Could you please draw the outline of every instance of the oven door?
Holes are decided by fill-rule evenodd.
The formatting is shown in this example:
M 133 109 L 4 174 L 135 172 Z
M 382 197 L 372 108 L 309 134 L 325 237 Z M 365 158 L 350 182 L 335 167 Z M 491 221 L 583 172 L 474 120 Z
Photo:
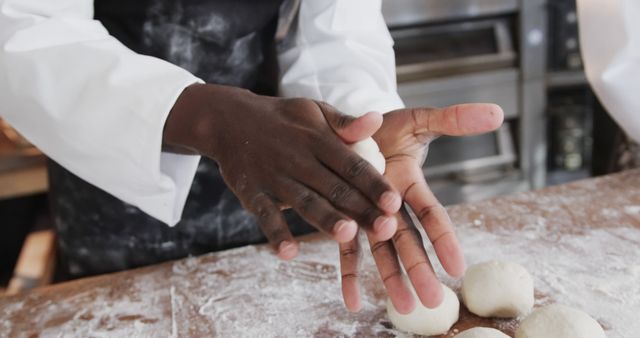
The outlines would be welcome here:
M 392 30 L 396 59 L 396 69 L 399 82 L 446 76 L 512 67 L 516 65 L 516 54 L 512 45 L 512 38 L 509 27 L 511 23 L 505 18 L 497 19 L 410 28 Z
M 516 160 L 516 156 L 509 123 L 505 123 L 496 132 L 473 136 L 463 137 L 452 137 L 442 136 L 431 143 L 426 161 L 423 170 L 426 178 L 440 178 L 453 175 L 458 180 L 472 183 L 479 180 L 490 180 L 499 178 L 503 172 L 511 170 Z
M 394 38 L 398 79 L 398 91 L 407 106 L 439 107 L 462 103 L 481 102 L 490 102 L 498 104 L 503 108 L 507 120 L 518 116 L 519 106 L 519 72 L 517 66 L 517 54 L 512 45 L 512 17 L 506 16 L 497 18 L 442 24 L 431 24 L 418 27 L 395 29 L 391 31 Z M 509 124 L 505 123 L 503 127 L 492 133 L 469 137 L 441 137 L 432 144 L 424 169 L 425 175 L 431 178 L 455 176 L 458 180 L 471 181 L 481 177 L 488 180 L 493 176 L 498 176 L 514 167 L 517 161 L 517 157 Z
M 456 20 L 462 20 L 471 18 L 496 16 L 518 12 L 520 5 L 520 0 L 382 0 L 382 10 L 386 23 L 392 28 L 426 23 Z

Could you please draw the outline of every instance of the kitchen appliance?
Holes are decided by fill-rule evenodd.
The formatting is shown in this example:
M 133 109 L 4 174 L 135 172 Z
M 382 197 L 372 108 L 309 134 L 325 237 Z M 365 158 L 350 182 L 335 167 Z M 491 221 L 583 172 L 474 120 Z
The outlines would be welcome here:
M 549 44 L 548 65 L 551 70 L 581 70 L 583 65 L 580 51 L 578 29 L 578 19 L 575 0 L 557 0 L 549 2 L 549 29 L 550 35 Z
M 538 0 L 383 0 L 383 14 L 395 43 L 398 90 L 407 106 L 442 106 L 471 102 L 490 102 L 499 104 L 505 112 L 505 124 L 496 132 L 478 136 L 464 137 L 441 137 L 432 143 L 423 171 L 431 187 L 442 202 L 446 204 L 479 199 L 544 185 L 545 153 L 544 119 L 545 97 L 545 60 L 546 2 Z
M 548 113 L 548 161 L 547 184 L 555 185 L 591 176 L 592 154 L 594 140 L 593 129 L 594 120 L 599 104 L 588 83 L 584 73 L 579 44 L 578 26 L 575 0 L 556 0 L 548 3 L 549 43 L 547 79 Z M 606 149 L 608 154 L 613 146 L 607 140 Z M 603 129 L 601 124 L 598 136 L 602 135 Z M 604 139 L 614 139 L 608 135 Z
M 550 133 L 549 138 L 549 170 L 576 171 L 589 168 L 591 159 L 593 108 L 595 99 L 592 92 L 588 88 L 578 87 L 555 90 L 549 94 L 548 107 Z

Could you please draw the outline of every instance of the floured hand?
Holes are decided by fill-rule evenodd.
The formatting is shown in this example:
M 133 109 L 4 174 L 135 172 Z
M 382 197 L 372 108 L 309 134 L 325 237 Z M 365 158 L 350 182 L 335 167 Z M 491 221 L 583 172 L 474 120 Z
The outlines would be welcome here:
M 465 269 L 463 254 L 446 211 L 430 190 L 424 178 L 422 165 L 426 157 L 429 143 L 440 135 L 463 136 L 483 133 L 497 129 L 503 121 L 503 111 L 499 106 L 492 104 L 464 104 L 441 108 L 410 108 L 397 110 L 385 114 L 382 126 L 373 136 L 386 160 L 385 176 L 397 190 L 419 219 L 434 247 L 439 260 L 447 273 L 455 277 L 461 276 Z M 432 309 L 442 301 L 443 292 L 425 250 L 420 233 L 412 224 L 407 213 L 399 212 L 396 216 L 398 227 L 391 240 L 379 240 L 368 236 L 372 253 L 388 294 L 398 312 L 407 313 L 413 310 L 415 303 L 409 290 L 402 279 L 400 263 L 402 263 L 422 304 Z M 348 310 L 357 311 L 361 308 L 358 281 L 358 268 L 361 251 L 357 237 L 352 241 L 340 244 L 340 252 L 343 296 Z

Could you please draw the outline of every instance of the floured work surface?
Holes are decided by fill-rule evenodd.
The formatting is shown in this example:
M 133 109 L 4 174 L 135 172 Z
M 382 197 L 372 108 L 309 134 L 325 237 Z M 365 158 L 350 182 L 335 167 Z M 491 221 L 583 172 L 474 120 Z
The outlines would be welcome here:
M 292 262 L 281 262 L 264 246 L 251 246 L 104 276 L 75 281 L 39 290 L 26 295 L 0 298 L 0 336 L 85 337 L 146 337 L 269 336 L 322 337 L 351 336 L 403 337 L 408 335 L 393 329 L 386 316 L 385 295 L 370 255 L 366 253 L 363 268 L 363 310 L 358 314 L 348 314 L 341 301 L 337 247 L 334 242 L 314 236 L 301 245 L 301 256 Z M 469 264 L 492 259 L 512 260 L 523 264 L 535 277 L 536 306 L 557 302 L 582 309 L 598 320 L 610 337 L 640 337 L 640 282 L 640 170 L 482 202 L 451 207 L 449 211 L 456 226 Z M 446 337 L 473 326 L 493 326 L 512 336 L 518 320 L 482 320 L 462 309 L 461 319 Z M 459 291 L 459 282 L 444 276 L 444 283 Z M 445 274 L 435 259 L 433 264 L 441 277 Z

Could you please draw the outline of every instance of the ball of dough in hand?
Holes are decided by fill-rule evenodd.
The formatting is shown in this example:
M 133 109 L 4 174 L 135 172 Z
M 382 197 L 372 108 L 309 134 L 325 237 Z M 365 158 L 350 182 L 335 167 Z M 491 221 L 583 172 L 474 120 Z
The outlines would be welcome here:
M 515 338 L 538 338 L 542 337 L 547 338 L 605 338 L 606 336 L 601 326 L 592 318 L 587 314 L 579 310 L 558 304 L 553 304 L 537 309 L 533 312 L 522 321 L 515 335 Z
M 524 315 L 532 309 L 534 302 L 534 294 L 533 279 L 526 269 L 517 263 L 498 261 L 490 261 L 470 266 L 463 277 L 461 293 L 463 301 L 471 312 L 482 317 L 492 317 L 509 318 Z
M 384 174 L 386 161 L 384 157 L 380 151 L 377 144 L 374 139 L 370 137 L 368 138 L 350 145 L 351 149 L 354 151 L 364 159 L 368 161 L 380 174 Z
M 509 336 L 498 330 L 492 328 L 480 327 L 476 327 L 464 331 L 457 335 L 452 338 L 510 338 Z
M 456 295 L 450 288 L 443 284 L 444 297 L 442 302 L 438 307 L 431 309 L 424 307 L 421 303 L 411 285 L 408 282 L 416 303 L 415 309 L 409 314 L 399 314 L 389 299 L 387 302 L 387 313 L 394 326 L 400 330 L 416 334 L 428 336 L 442 334 L 446 333 L 458 319 L 459 313 L 459 301 Z

